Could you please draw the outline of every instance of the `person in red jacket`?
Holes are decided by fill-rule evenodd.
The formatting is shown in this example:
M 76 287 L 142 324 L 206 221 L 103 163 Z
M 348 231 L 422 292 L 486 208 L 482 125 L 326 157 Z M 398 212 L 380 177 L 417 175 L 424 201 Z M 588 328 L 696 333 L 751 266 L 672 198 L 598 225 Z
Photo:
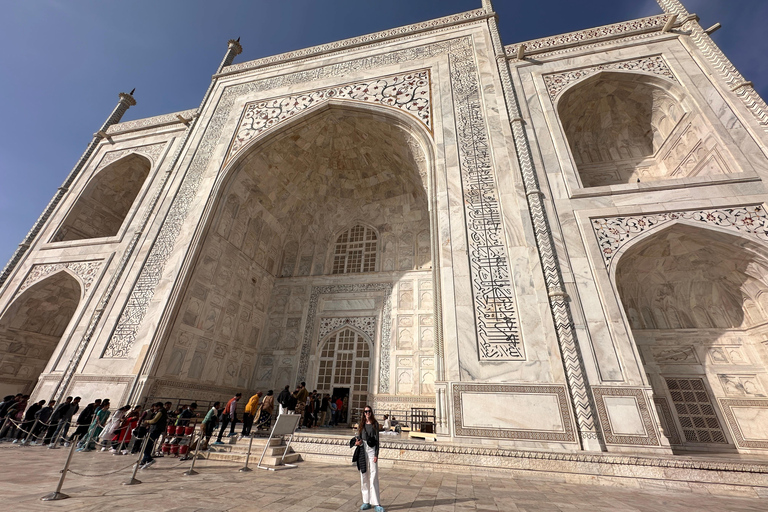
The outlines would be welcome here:
M 121 454 L 126 455 L 129 453 L 127 448 L 132 438 L 132 432 L 138 425 L 141 412 L 141 406 L 136 406 L 133 410 L 126 415 L 123 419 L 120 426 L 115 430 L 115 434 L 112 438 L 112 447 L 110 450 L 111 453 L 117 453 L 117 450 L 121 450 Z

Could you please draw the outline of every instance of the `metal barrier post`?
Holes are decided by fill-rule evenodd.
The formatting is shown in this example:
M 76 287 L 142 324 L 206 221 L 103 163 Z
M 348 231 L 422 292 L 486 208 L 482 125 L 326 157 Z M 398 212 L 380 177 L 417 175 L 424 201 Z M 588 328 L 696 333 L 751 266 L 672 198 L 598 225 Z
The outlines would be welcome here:
M 194 454 L 192 459 L 192 463 L 189 470 L 183 473 L 184 476 L 191 476 L 199 474 L 198 472 L 194 470 L 195 463 L 197 459 L 200 446 L 202 443 L 203 438 L 204 440 L 204 435 L 200 434 L 197 442 Z
M 122 440 L 119 445 L 114 455 L 120 455 L 122 451 L 125 444 L 125 439 L 127 436 L 127 432 L 123 432 L 123 434 L 119 434 L 117 435 L 122 435 Z M 127 426 L 122 429 L 118 429 L 118 431 L 127 429 L 128 427 Z
M 252 469 L 248 467 L 249 459 L 251 454 L 251 450 L 254 436 L 251 432 L 250 437 L 248 451 L 246 457 L 245 466 L 239 469 L 240 472 L 248 472 L 252 471 Z
M 123 482 L 122 486 L 123 485 L 130 485 L 141 484 L 142 482 L 135 478 L 141 461 L 143 457 L 146 446 L 149 439 L 149 432 L 147 431 L 144 438 L 141 448 L 139 452 L 139 456 L 134 466 L 133 472 L 131 478 L 127 482 Z
M 48 444 L 48 449 L 56 449 L 58 448 L 58 444 L 64 431 L 64 425 L 60 423 L 57 427 L 56 434 L 52 440 L 52 442 Z M 64 424 L 68 425 L 68 421 Z
M 63 470 L 61 472 L 61 476 L 55 491 L 46 495 L 41 498 L 42 501 L 50 501 L 66 499 L 70 497 L 70 496 L 61 492 L 64 480 L 69 468 L 76 446 L 77 438 L 75 438 L 71 444 L 70 450 Z
M 6 417 L 2 425 L 2 427 L 0 427 L 0 435 L 3 435 L 7 430 L 7 425 L 10 420 L 10 416 L 6 416 Z
M 36 418 L 34 423 L 32 427 L 29 431 L 26 437 L 20 444 L 22 446 L 27 445 L 32 435 L 40 421 L 39 418 Z

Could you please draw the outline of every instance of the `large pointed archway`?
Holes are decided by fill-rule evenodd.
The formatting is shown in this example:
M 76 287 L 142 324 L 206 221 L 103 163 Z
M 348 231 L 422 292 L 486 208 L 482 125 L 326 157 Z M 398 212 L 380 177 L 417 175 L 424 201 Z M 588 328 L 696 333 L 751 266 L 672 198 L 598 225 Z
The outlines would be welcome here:
M 417 346 L 407 350 L 429 354 L 427 364 L 434 366 L 434 319 L 417 319 L 433 314 L 432 285 L 431 215 L 428 200 L 430 159 L 424 134 L 404 121 L 402 115 L 387 114 L 387 109 L 329 104 L 291 120 L 244 149 L 221 180 L 201 242 L 201 248 L 159 369 L 162 378 L 191 379 L 222 388 L 280 389 L 305 377 L 310 388 L 315 385 L 320 359 L 316 326 L 323 315 L 378 318 L 382 313 L 384 283 L 394 288 L 406 275 L 411 282 L 424 283 L 421 301 L 415 289 L 400 303 L 416 313 Z M 380 339 L 370 336 L 387 363 L 373 370 L 371 389 L 394 369 L 389 363 L 397 351 L 387 326 Z M 337 296 L 335 302 L 322 294 L 331 288 Z M 424 345 L 418 345 L 418 336 L 423 331 Z M 313 297 L 320 297 L 319 304 L 309 305 Z
M 768 381 L 763 342 L 768 324 L 768 259 L 763 248 L 745 239 L 709 229 L 679 223 L 661 230 L 637 243 L 624 252 L 616 267 L 616 285 L 646 372 L 652 386 L 663 428 L 674 448 L 724 450 L 745 446 L 738 439 L 742 432 L 760 430 L 753 423 L 763 417 L 760 399 L 765 398 Z M 759 413 L 740 417 L 731 410 L 742 401 L 756 399 L 752 406 Z
M 113 236 L 117 235 L 146 180 L 152 166 L 148 158 L 138 154 L 132 153 L 110 164 L 91 178 L 51 241 L 69 241 Z
M 4 347 L 0 352 L 0 384 L 3 394 L 21 392 L 31 392 L 71 321 L 81 299 L 81 286 L 77 279 L 65 270 L 61 270 L 28 288 L 12 302 L 0 318 L 0 344 Z

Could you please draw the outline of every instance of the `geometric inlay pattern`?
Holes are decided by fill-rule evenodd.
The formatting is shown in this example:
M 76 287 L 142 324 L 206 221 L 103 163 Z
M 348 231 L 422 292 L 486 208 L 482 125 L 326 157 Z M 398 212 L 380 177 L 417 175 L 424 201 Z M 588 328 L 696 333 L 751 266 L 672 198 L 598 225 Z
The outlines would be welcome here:
M 738 408 L 761 409 L 768 409 L 768 400 L 762 399 L 720 399 L 719 401 L 724 415 L 734 437 L 737 446 L 746 448 L 763 449 L 768 449 L 768 441 L 753 439 L 746 439 L 741 429 L 733 410 Z
M 554 73 L 543 76 L 549 97 L 554 100 L 558 93 L 572 83 L 585 77 L 595 74 L 600 71 L 607 70 L 641 71 L 658 75 L 673 81 L 677 82 L 675 77 L 662 57 L 658 55 L 638 59 L 609 63 L 591 67 L 572 70 L 559 73 Z
M 683 219 L 728 229 L 753 237 L 761 241 L 768 241 L 768 215 L 761 205 L 740 207 L 656 213 L 654 214 L 620 217 L 596 218 L 590 219 L 599 244 L 606 268 L 610 267 L 614 257 L 624 245 L 636 237 L 650 230 L 677 220 Z
M 574 426 L 571 419 L 569 403 L 564 385 L 523 385 L 501 384 L 452 384 L 455 434 L 459 436 L 484 437 L 507 439 L 562 442 L 571 443 L 578 442 Z M 560 417 L 563 428 L 562 432 L 526 430 L 519 429 L 464 426 L 467 422 L 478 418 L 463 418 L 463 411 L 462 402 L 464 393 L 493 393 L 536 395 L 556 395 Z
M 639 389 L 618 387 L 593 387 L 597 412 L 603 429 L 603 433 L 606 443 L 630 445 L 642 445 L 659 446 L 660 444 L 643 390 Z M 604 399 L 606 396 L 625 397 L 631 397 L 635 398 L 646 435 L 622 434 L 614 433 Z
M 420 121 L 431 131 L 430 88 L 430 71 L 425 69 L 401 75 L 395 75 L 341 85 L 312 91 L 293 96 L 287 96 L 247 103 L 228 153 L 227 160 L 239 151 L 252 139 L 260 133 L 274 125 L 331 99 L 344 99 L 394 107 L 410 114 Z
M 367 317 L 355 317 L 333 318 L 321 318 L 319 321 L 318 342 L 321 342 L 327 335 L 343 326 L 350 326 L 367 335 L 371 342 L 375 341 L 376 316 L 369 316 Z
M 710 398 L 702 379 L 698 378 L 687 379 L 683 378 L 672 378 L 665 378 L 676 413 L 683 430 L 685 441 L 693 443 L 727 443 L 725 436 Z

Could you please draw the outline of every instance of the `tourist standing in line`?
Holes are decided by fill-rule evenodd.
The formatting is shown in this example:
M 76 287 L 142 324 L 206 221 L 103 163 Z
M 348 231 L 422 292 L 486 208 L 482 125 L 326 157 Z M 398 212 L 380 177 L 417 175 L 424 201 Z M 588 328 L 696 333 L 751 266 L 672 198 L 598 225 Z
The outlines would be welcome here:
M 46 402 L 46 400 L 42 400 L 38 402 L 31 404 L 24 413 L 23 417 L 23 421 L 18 429 L 14 442 L 17 442 L 26 437 L 35 422 L 35 415 L 42 409 Z
M 330 399 L 328 394 L 324 394 L 321 402 L 318 426 L 326 426 L 326 418 L 329 408 L 329 403 Z
M 77 421 L 77 427 L 75 431 L 69 439 L 70 443 L 75 437 L 81 438 L 86 434 L 92 420 L 94 412 L 101 404 L 101 400 L 97 398 L 93 403 L 89 403 L 79 415 Z
M 279 415 L 287 413 L 287 409 L 288 401 L 291 395 L 289 389 L 289 385 L 286 385 L 283 389 L 278 396 L 277 401 L 279 405 Z
M 47 431 L 48 426 L 52 415 L 53 415 L 54 409 L 55 401 L 51 400 L 41 409 L 34 415 L 37 421 L 37 424 L 32 431 L 32 438 L 38 438 L 41 433 Z
M 295 412 L 301 417 L 299 421 L 299 429 L 303 428 L 302 427 L 302 422 L 304 411 L 306 407 L 307 398 L 309 394 L 305 386 L 305 382 L 301 382 L 297 389 L 296 396 L 296 407 Z
M 274 409 L 274 397 L 273 390 L 268 390 L 267 394 L 264 398 L 261 405 L 259 416 L 256 421 L 256 429 L 268 429 L 271 423 L 271 420 Z
M 110 403 L 108 399 L 102 400 L 102 402 L 100 407 L 95 411 L 90 425 L 86 435 L 83 440 L 79 442 L 79 446 L 77 450 L 81 452 L 91 451 L 95 446 L 95 444 L 106 424 L 110 414 Z
M 45 444 L 49 444 L 53 440 L 59 439 L 62 444 L 66 438 L 67 434 L 72 418 L 79 408 L 81 397 L 67 397 L 65 403 L 58 406 L 54 412 L 51 419 L 51 425 L 48 429 L 44 441 Z
M 141 463 L 141 469 L 146 469 L 156 462 L 152 456 L 155 442 L 166 429 L 168 424 L 168 419 L 167 410 L 162 402 L 156 402 L 152 408 L 154 415 L 151 419 L 145 422 L 149 427 L 149 438 L 145 447 L 144 454 Z
M 257 414 L 260 414 L 259 407 L 259 402 L 263 393 L 258 392 L 251 397 L 246 405 L 243 417 L 243 421 L 242 436 L 244 437 L 249 435 L 253 424 Z
M 357 431 L 355 446 L 361 446 L 366 459 L 365 472 L 361 472 L 361 488 L 363 504 L 360 510 L 366 510 L 375 507 L 375 512 L 385 512 L 380 503 L 379 481 L 378 476 L 379 432 L 379 425 L 373 414 L 371 406 L 364 406 L 363 419 L 359 424 Z
M 231 427 L 229 436 L 231 437 L 235 435 L 235 426 L 237 422 L 236 410 L 238 402 L 243 394 L 238 392 L 235 396 L 228 401 L 222 414 L 222 421 L 216 444 L 222 444 L 222 436 L 227 426 L 231 421 Z
M 219 412 L 220 402 L 216 401 L 211 408 L 207 413 L 202 422 L 203 428 L 203 433 L 207 446 L 209 442 L 218 423 Z

